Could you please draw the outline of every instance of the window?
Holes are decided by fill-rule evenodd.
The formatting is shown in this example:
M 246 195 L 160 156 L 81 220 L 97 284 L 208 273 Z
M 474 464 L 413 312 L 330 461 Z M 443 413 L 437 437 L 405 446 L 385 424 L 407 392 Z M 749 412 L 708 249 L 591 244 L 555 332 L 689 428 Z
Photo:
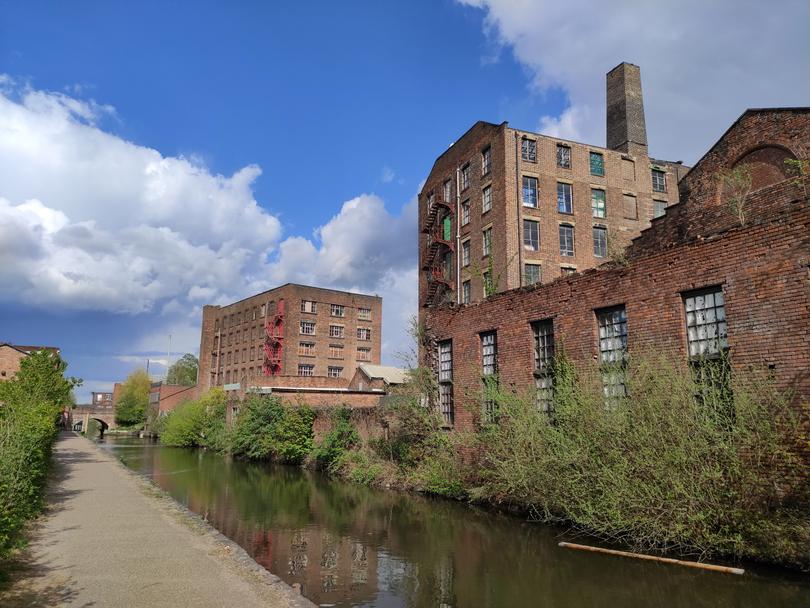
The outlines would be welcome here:
M 539 251 L 539 222 L 531 220 L 523 219 L 523 243 L 524 249 L 535 251 Z
M 336 359 L 344 359 L 344 346 L 337 344 L 330 344 L 329 347 L 329 358 Z
M 452 198 L 452 180 L 446 180 L 443 185 L 443 193 L 445 202 L 450 203 Z
M 315 335 L 315 322 L 307 321 L 300 321 L 300 333 L 307 335 Z
M 593 228 L 593 234 L 594 256 L 597 257 L 603 258 L 607 256 L 607 230 L 605 227 L 595 226 Z
M 461 189 L 465 190 L 469 187 L 470 183 L 470 165 L 468 162 L 461 170 Z
M 317 306 L 316 302 L 308 300 L 301 300 L 301 312 L 308 313 L 317 313 Z
M 371 361 L 371 349 L 367 347 L 357 347 L 357 359 L 360 361 Z
M 301 356 L 315 356 L 315 343 L 311 342 L 299 342 L 298 354 Z
M 559 229 L 560 255 L 563 256 L 574 256 L 574 227 L 567 224 L 560 224 Z
M 627 324 L 626 307 L 622 305 L 596 311 L 599 335 L 599 347 L 601 371 L 605 400 L 609 407 L 615 405 L 617 400 L 627 396 L 626 383 Z
M 553 320 L 549 319 L 532 323 L 532 328 L 534 336 L 534 373 L 536 391 L 535 402 L 539 409 L 550 414 L 553 412 L 554 372 L 555 340 L 554 339 Z
M 491 170 L 491 147 L 488 147 L 483 150 L 481 154 L 482 166 L 482 175 L 488 174 Z
M 357 318 L 360 320 L 371 320 L 371 308 L 363 307 L 358 308 L 358 313 Z
M 537 208 L 538 204 L 538 182 L 537 178 L 528 176 L 523 176 L 522 181 L 522 201 L 524 206 Z
M 467 240 L 462 242 L 462 266 L 464 267 L 469 266 L 471 262 L 470 246 L 470 242 L 471 241 Z
M 539 264 L 534 264 L 528 263 L 524 265 L 524 284 L 529 285 L 535 284 L 540 282 L 541 278 L 541 268 Z
M 314 364 L 298 364 L 298 376 L 314 376 Z
M 329 337 L 336 338 L 345 338 L 345 330 L 344 326 L 340 325 L 331 325 L 330 323 L 329 330 Z
M 482 214 L 487 212 L 491 210 L 492 206 L 492 193 L 491 188 L 492 187 L 488 186 L 483 189 L 482 194 Z
M 452 342 L 449 340 L 438 342 L 438 359 L 439 365 L 438 372 L 439 394 L 439 407 L 445 426 L 453 426 L 454 419 L 452 380 Z
M 537 156 L 536 152 L 537 148 L 537 144 L 536 140 L 528 139 L 524 138 L 522 141 L 521 150 L 522 160 L 533 163 L 537 161 Z
M 627 219 L 637 219 L 638 217 L 637 201 L 636 196 L 628 194 L 623 194 L 624 212 L 624 217 Z
M 249 357 L 252 362 L 255 358 L 255 352 L 256 350 L 252 345 L 249 350 Z
M 494 293 L 494 288 L 491 276 L 489 271 L 484 271 L 482 274 L 482 278 L 483 294 L 485 298 Z
M 470 220 L 470 201 L 466 200 L 461 203 L 461 226 L 469 224 Z
M 591 175 L 598 176 L 604 176 L 604 159 L 603 154 L 596 152 L 591 151 L 589 155 L 590 167 L 590 171 Z
M 654 192 L 666 192 L 666 174 L 664 171 L 657 169 L 651 169 L 652 184 L 652 188 Z
M 357 328 L 357 339 L 366 341 L 371 340 L 371 328 Z
M 462 283 L 462 304 L 469 304 L 471 300 L 471 284 L 470 280 L 467 280 Z
M 482 249 L 483 251 L 483 256 L 487 256 L 491 254 L 492 240 L 492 228 L 490 227 L 485 229 L 482 233 L 483 245 Z
M 330 304 L 330 312 L 331 316 L 338 317 L 345 317 L 345 307 L 342 305 Z
M 558 212 L 569 214 L 573 213 L 572 204 L 572 185 L 566 183 L 558 182 L 557 187 L 557 194 Z
M 497 388 L 497 336 L 495 331 L 480 334 L 482 358 L 482 377 L 484 385 L 484 407 L 483 409 L 484 421 L 488 423 L 493 423 L 497 421 L 497 405 L 493 398 L 492 392 Z
M 604 190 L 598 189 L 592 189 L 591 192 L 592 212 L 592 216 L 596 218 L 606 218 L 606 194 Z
M 686 315 L 688 350 L 690 359 L 696 359 L 710 357 L 718 357 L 728 348 L 727 333 L 727 326 L 724 303 L 724 295 L 721 287 L 714 287 L 707 289 L 691 292 L 684 294 L 684 303 Z
M 666 213 L 667 201 L 653 200 L 654 210 L 654 218 L 663 217 Z
M 570 169 L 571 167 L 571 148 L 565 145 L 561 144 L 557 144 L 556 150 L 557 162 L 558 167 Z
M 266 315 L 266 304 L 262 304 L 261 307 L 260 317 L 265 317 Z
M 327 375 L 331 378 L 339 378 L 342 376 L 343 368 L 344 367 L 329 366 Z

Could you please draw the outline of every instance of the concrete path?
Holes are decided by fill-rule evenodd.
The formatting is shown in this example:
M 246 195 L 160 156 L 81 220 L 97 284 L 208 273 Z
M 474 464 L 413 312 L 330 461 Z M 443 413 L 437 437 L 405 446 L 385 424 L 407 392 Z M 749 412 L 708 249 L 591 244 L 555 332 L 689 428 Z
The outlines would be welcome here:
M 158 607 L 309 607 L 315 606 L 256 563 L 241 549 L 119 463 L 88 440 L 73 434 L 63 434 L 56 445 L 54 474 L 48 496 L 49 510 L 38 524 L 15 584 L 0 600 L 0 607 L 41 606 Z

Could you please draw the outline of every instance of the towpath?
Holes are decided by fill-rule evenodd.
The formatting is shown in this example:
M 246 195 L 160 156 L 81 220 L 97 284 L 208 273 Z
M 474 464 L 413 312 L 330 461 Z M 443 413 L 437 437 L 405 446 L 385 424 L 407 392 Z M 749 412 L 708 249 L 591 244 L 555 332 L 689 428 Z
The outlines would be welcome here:
M 6 608 L 23 606 L 168 607 L 310 608 L 314 606 L 279 579 L 254 562 L 243 550 L 142 479 L 127 470 L 112 457 L 84 438 L 71 433 L 64 433 L 55 446 L 55 465 L 47 497 L 47 512 L 36 525 L 31 543 L 22 560 L 20 569 L 13 575 L 14 583 L 0 598 L 0 604 Z

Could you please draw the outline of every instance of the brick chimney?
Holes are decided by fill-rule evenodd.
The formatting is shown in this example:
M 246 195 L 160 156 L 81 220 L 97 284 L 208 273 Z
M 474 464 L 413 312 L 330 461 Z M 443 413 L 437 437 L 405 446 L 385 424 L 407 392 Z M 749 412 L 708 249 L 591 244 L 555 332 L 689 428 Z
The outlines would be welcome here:
M 606 142 L 607 148 L 626 152 L 633 155 L 642 154 L 647 155 L 647 141 L 640 73 L 640 68 L 633 64 L 623 62 L 608 72 L 606 78 Z

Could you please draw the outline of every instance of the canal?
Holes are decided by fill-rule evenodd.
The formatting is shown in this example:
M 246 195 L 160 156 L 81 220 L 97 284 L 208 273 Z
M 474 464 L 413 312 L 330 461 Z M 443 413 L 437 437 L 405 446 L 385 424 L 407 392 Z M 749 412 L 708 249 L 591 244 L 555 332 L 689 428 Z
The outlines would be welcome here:
M 300 583 L 304 595 L 320 606 L 483 608 L 549 606 L 570 608 L 599 607 L 787 607 L 810 606 L 810 581 L 801 575 L 758 568 L 739 577 L 558 548 L 560 530 L 453 502 L 400 493 L 381 491 L 328 479 L 297 468 L 244 462 L 201 450 L 172 449 L 139 439 L 105 437 L 102 444 L 133 470 L 149 478 L 176 499 L 244 548 L 256 561 L 288 583 Z

